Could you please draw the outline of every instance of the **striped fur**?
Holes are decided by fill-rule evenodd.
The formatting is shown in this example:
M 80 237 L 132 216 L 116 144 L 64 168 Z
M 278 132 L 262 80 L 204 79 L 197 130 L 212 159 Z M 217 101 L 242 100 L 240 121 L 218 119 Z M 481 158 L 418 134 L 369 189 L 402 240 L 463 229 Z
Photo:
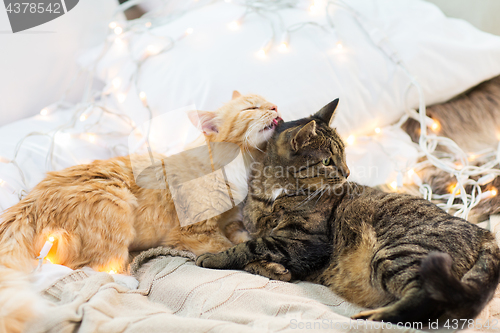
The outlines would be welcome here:
M 234 269 L 243 269 L 250 263 L 262 260 L 281 264 L 288 269 L 293 279 L 303 279 L 323 284 L 349 301 L 371 309 L 353 316 L 357 318 L 395 322 L 427 322 L 441 317 L 466 319 L 475 317 L 492 297 L 500 279 L 500 251 L 491 233 L 457 217 L 453 217 L 426 200 L 406 194 L 388 193 L 347 181 L 348 170 L 345 164 L 344 144 L 336 132 L 328 126 L 337 103 L 332 102 L 312 117 L 280 125 L 268 144 L 268 153 L 253 169 L 250 180 L 250 192 L 244 208 L 244 222 L 254 239 L 217 254 L 205 254 L 197 258 L 197 264 L 203 267 Z M 283 193 L 273 200 L 273 191 L 277 188 L 284 188 Z M 287 166 L 285 174 L 277 177 L 277 169 Z M 275 171 L 275 176 L 268 176 L 270 171 Z M 303 192 L 304 184 L 308 190 Z

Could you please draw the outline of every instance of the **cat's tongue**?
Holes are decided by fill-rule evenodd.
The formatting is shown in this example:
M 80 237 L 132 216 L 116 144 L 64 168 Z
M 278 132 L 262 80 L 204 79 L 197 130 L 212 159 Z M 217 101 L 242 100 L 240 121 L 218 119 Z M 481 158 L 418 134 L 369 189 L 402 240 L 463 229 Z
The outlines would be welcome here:
M 279 121 L 283 119 L 280 117 L 276 117 L 278 118 L 273 119 L 273 123 L 274 125 L 278 125 Z

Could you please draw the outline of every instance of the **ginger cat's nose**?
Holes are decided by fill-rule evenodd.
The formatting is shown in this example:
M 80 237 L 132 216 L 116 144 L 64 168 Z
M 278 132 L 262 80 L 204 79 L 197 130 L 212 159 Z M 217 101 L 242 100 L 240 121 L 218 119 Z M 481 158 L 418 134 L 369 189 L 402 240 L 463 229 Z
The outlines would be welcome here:
M 277 107 L 276 105 L 272 105 L 269 109 L 274 111 L 277 112 L 278 112 Z

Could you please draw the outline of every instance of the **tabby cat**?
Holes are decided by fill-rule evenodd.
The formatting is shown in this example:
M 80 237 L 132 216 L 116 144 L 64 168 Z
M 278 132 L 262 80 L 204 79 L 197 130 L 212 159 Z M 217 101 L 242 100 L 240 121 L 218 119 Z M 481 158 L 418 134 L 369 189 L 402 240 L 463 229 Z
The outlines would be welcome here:
M 322 284 L 352 303 L 371 309 L 357 314 L 353 318 L 395 322 L 423 322 L 443 316 L 462 319 L 475 317 L 492 297 L 500 278 L 500 250 L 490 232 L 457 217 L 453 217 L 426 200 L 405 194 L 387 193 L 345 180 L 349 174 L 345 159 L 344 144 L 336 131 L 328 126 L 338 103 L 336 99 L 311 117 L 278 125 L 278 129 L 268 143 L 266 155 L 253 165 L 250 178 L 250 190 L 244 209 L 244 225 L 254 238 L 218 254 L 203 254 L 196 259 L 197 265 L 210 268 L 241 269 L 253 262 L 264 260 L 281 264 L 289 270 L 293 279 L 303 279 Z
M 128 262 L 130 251 L 138 251 L 162 245 L 190 251 L 196 254 L 222 251 L 237 243 L 248 239 L 241 224 L 241 214 L 238 206 L 217 217 L 184 227 L 180 227 L 177 212 L 168 187 L 158 188 L 157 183 L 165 180 L 161 163 L 154 164 L 149 175 L 142 177 L 140 187 L 134 176 L 131 159 L 138 165 L 151 165 L 150 157 L 146 155 L 119 157 L 71 167 L 57 172 L 51 172 L 21 201 L 4 212 L 0 222 L 0 332 L 2 325 L 10 332 L 20 331 L 24 323 L 33 313 L 32 304 L 35 296 L 28 293 L 27 274 L 33 270 L 34 260 L 49 237 L 54 237 L 54 247 L 49 254 L 51 260 L 74 269 L 88 266 L 100 271 L 122 271 Z M 272 134 L 280 118 L 276 106 L 257 95 L 241 95 L 235 91 L 232 100 L 214 112 L 197 112 L 200 117 L 192 117 L 194 123 L 200 127 L 209 142 L 226 142 L 235 144 L 245 151 L 245 161 L 249 163 L 249 156 L 256 157 Z M 208 158 L 208 147 L 202 154 L 198 148 L 170 157 L 169 166 L 176 177 L 190 179 L 207 175 L 201 167 Z M 246 193 L 247 183 L 246 168 L 241 168 L 242 173 L 230 187 L 238 192 L 242 186 Z M 215 201 L 220 191 L 226 193 L 226 183 L 218 184 L 213 194 Z

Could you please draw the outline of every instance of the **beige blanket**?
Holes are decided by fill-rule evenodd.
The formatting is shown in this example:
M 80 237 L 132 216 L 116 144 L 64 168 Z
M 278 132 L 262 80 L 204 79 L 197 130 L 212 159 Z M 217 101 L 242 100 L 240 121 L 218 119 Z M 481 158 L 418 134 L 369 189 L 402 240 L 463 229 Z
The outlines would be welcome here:
M 194 265 L 191 254 L 158 247 L 143 253 L 134 261 L 131 271 L 140 281 L 139 290 L 130 290 L 116 283 L 110 274 L 98 273 L 90 276 L 82 271 L 74 271 L 44 291 L 43 295 L 52 303 L 47 315 L 32 324 L 27 331 L 31 333 L 38 332 L 107 332 L 265 332 L 313 332 L 317 331 L 342 332 L 379 332 L 390 327 L 374 322 L 350 321 L 349 316 L 358 312 L 360 308 L 346 302 L 323 286 L 305 282 L 289 283 L 272 280 L 240 271 L 203 269 Z M 390 324 L 392 332 L 414 332 L 416 331 Z

